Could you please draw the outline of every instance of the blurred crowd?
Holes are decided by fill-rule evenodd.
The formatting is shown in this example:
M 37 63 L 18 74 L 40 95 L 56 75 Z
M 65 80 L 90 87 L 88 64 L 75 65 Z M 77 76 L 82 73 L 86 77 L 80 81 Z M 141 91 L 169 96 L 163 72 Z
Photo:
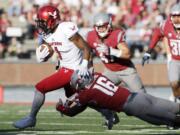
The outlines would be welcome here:
M 7 5 L 4 9 L 2 2 L 0 5 L 0 59 L 4 59 L 8 57 L 26 58 L 30 60 L 33 51 L 32 47 L 27 46 L 36 46 L 35 42 L 31 44 L 27 44 L 27 41 L 37 41 L 37 35 L 35 25 L 35 20 L 37 11 L 40 6 L 47 4 L 51 4 L 56 6 L 60 11 L 60 15 L 62 20 L 66 21 L 70 20 L 78 24 L 79 28 L 86 31 L 93 28 L 93 18 L 96 13 L 101 12 L 106 12 L 112 16 L 113 22 L 114 27 L 123 27 L 126 31 L 126 41 L 130 48 L 133 57 L 140 58 L 142 54 L 146 49 L 149 43 L 151 36 L 153 28 L 157 27 L 161 22 L 167 18 L 169 11 L 173 4 L 179 2 L 179 0 L 6 0 Z M 155 49 L 158 53 L 164 55 L 165 53 L 162 43 L 160 43 Z M 153 59 L 155 59 L 159 56 L 155 55 Z M 83 35 L 87 32 L 82 32 Z M 28 48 L 30 49 L 23 49 Z

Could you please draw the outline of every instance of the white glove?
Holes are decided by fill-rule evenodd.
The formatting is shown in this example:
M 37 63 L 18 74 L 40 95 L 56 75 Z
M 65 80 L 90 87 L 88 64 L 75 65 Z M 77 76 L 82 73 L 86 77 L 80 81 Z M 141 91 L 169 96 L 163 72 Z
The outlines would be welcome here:
M 41 52 L 40 49 L 41 51 L 41 46 L 39 46 L 36 50 L 36 58 L 39 63 L 42 62 L 44 62 L 46 57 L 49 55 L 49 50 L 47 46 L 45 46 L 45 47 Z
M 96 48 L 96 50 L 97 50 L 99 54 L 103 54 L 108 56 L 109 54 L 110 56 L 110 49 L 107 45 L 103 44 L 98 44 Z
M 89 77 L 88 66 L 88 61 L 85 59 L 83 59 L 82 63 L 78 66 L 77 70 L 79 70 L 78 75 L 82 78 L 84 78 Z

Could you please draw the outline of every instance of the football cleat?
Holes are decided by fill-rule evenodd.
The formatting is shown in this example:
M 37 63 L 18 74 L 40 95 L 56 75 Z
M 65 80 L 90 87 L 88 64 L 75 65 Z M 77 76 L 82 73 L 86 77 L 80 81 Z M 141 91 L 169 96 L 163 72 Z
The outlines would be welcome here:
M 113 124 L 117 124 L 121 121 L 120 120 L 118 116 L 117 113 L 114 113 Z
M 29 116 L 26 117 L 19 120 L 14 123 L 13 124 L 14 127 L 20 129 L 24 129 L 30 127 L 35 127 L 36 123 L 36 118 L 33 118 Z
M 104 124 L 102 125 L 104 125 L 110 130 L 111 130 L 114 124 L 118 124 L 120 121 L 118 116 L 117 113 L 114 113 L 114 117 L 106 120 Z
M 105 124 L 104 125 L 109 129 L 107 130 L 111 130 L 113 126 L 113 120 L 106 120 Z

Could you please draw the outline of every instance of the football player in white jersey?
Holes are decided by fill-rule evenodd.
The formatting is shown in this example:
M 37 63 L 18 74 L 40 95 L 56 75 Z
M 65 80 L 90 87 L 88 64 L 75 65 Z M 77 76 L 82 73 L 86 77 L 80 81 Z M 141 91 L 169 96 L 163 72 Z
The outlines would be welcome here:
M 45 100 L 45 93 L 62 88 L 65 88 L 66 96 L 69 97 L 73 92 L 71 88 L 70 89 L 70 84 L 71 76 L 75 70 L 79 70 L 79 76 L 83 78 L 89 76 L 88 67 L 92 66 L 89 64 L 90 54 L 89 48 L 87 44 L 84 40 L 78 33 L 78 29 L 77 25 L 72 22 L 64 22 L 60 21 L 59 12 L 57 8 L 47 5 L 49 6 L 44 6 L 40 8 L 37 14 L 37 18 L 36 22 L 38 31 L 46 44 L 50 45 L 53 49 L 58 55 L 60 60 L 61 66 L 55 73 L 48 77 L 47 77 L 35 85 L 36 90 L 30 113 L 28 116 L 13 123 L 13 126 L 20 129 L 24 129 L 30 127 L 34 127 L 36 124 L 36 117 L 38 112 L 43 104 Z M 38 62 L 43 62 L 47 61 L 47 57 L 50 53 L 46 45 L 44 49 L 42 49 L 39 46 L 36 50 L 36 56 Z M 96 111 L 100 111 L 104 116 L 106 112 L 108 116 L 105 116 L 106 118 L 109 117 L 112 119 L 113 115 L 111 111 L 105 109 L 99 110 Z
M 37 14 L 37 18 L 36 22 L 38 31 L 41 35 L 44 41 L 53 48 L 53 49 L 59 56 L 59 58 L 61 62 L 61 68 L 56 72 L 37 83 L 35 86 L 36 89 L 30 113 L 28 116 L 20 120 L 13 123 L 13 126 L 17 128 L 22 129 L 30 127 L 34 127 L 36 124 L 36 117 L 38 112 L 43 104 L 45 100 L 45 94 L 48 92 L 62 88 L 69 84 L 69 83 L 71 79 L 71 75 L 73 74 L 74 70 L 79 70 L 79 75 L 82 77 L 88 77 L 89 72 L 88 71 L 88 63 L 90 56 L 90 52 L 86 42 L 83 39 L 78 33 L 78 30 L 77 25 L 72 22 L 62 22 L 60 21 L 60 17 L 58 9 L 52 6 L 47 5 L 40 8 Z M 50 53 L 47 46 L 44 47 L 46 48 L 42 49 L 39 46 L 36 50 L 36 54 L 37 60 L 39 62 L 43 62 L 47 61 L 47 57 Z

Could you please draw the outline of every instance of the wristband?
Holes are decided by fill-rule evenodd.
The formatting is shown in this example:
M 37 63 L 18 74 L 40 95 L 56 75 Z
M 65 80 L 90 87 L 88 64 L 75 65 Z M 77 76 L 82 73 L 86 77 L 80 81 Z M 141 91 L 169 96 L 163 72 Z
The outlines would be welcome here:
M 87 67 L 88 65 L 88 60 L 84 59 L 83 60 L 81 64 L 83 67 Z

